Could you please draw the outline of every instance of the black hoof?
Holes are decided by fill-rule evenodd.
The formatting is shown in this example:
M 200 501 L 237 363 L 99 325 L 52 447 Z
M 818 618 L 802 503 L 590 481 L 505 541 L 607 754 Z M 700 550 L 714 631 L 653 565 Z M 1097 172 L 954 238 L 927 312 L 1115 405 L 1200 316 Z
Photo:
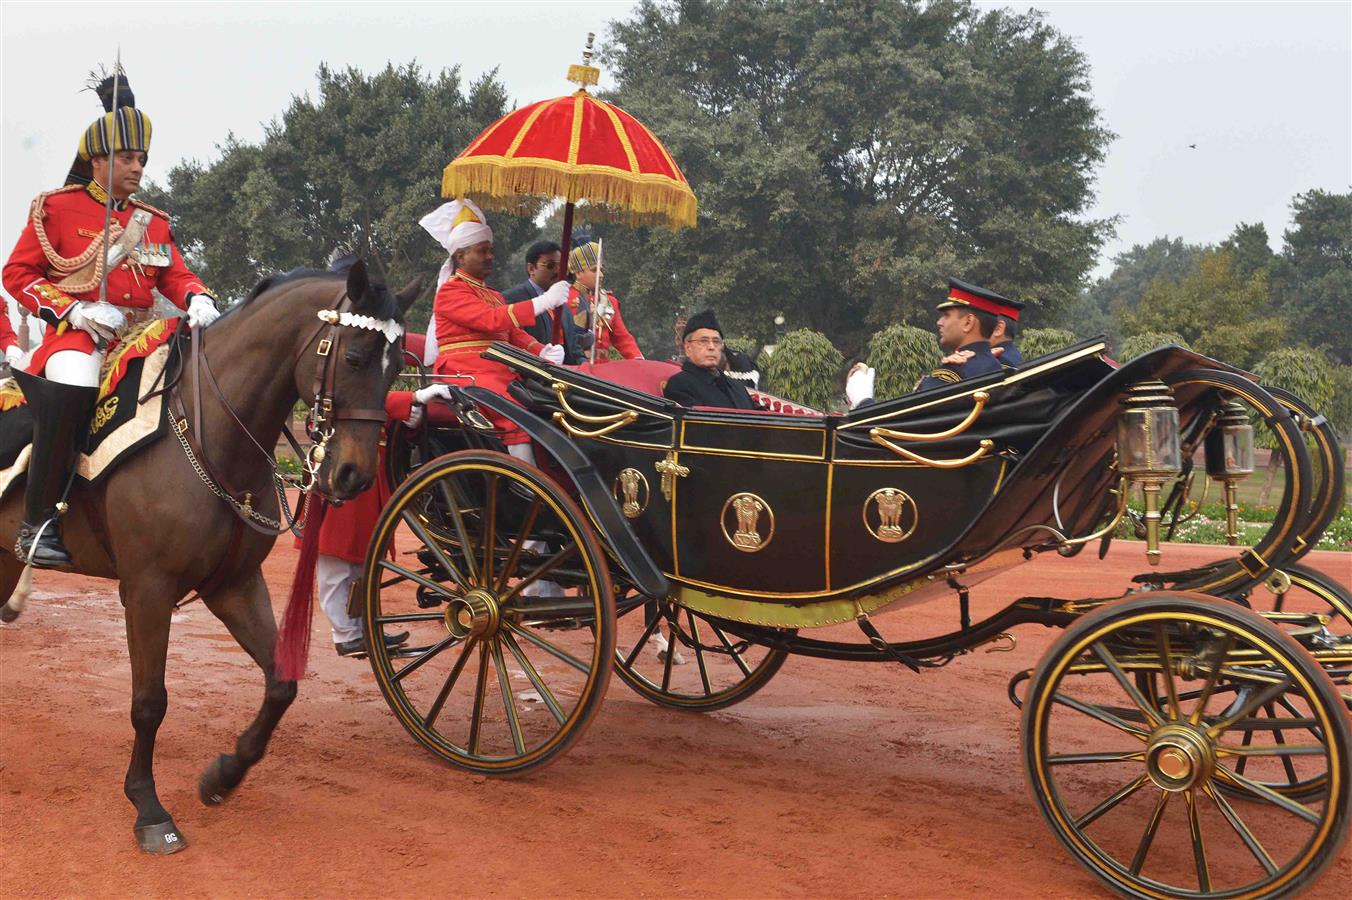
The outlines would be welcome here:
M 167 855 L 186 849 L 187 842 L 172 820 L 159 824 L 135 827 L 136 838 L 141 849 L 146 852 L 157 855 Z
M 12 609 L 7 605 L 0 607 L 0 622 L 6 623 L 10 623 L 14 621 L 20 616 L 20 612 Z
M 233 788 L 224 787 L 223 757 L 219 756 L 208 765 L 199 780 L 199 798 L 204 805 L 211 806 L 221 805 L 233 792 Z

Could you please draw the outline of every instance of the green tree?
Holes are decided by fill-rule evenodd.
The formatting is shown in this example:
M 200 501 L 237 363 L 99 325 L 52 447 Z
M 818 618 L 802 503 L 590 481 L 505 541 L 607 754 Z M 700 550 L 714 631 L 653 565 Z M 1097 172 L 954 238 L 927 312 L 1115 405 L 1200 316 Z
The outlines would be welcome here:
M 1352 313 L 1352 193 L 1334 194 L 1320 190 L 1313 190 L 1295 197 L 1292 203 L 1293 227 L 1285 232 L 1281 260 L 1274 275 L 1274 293 L 1294 331 L 1305 342 L 1326 346 L 1333 358 L 1345 364 L 1352 363 L 1352 329 L 1347 325 Z
M 1157 332 L 1149 331 L 1130 337 L 1124 341 L 1118 354 L 1119 361 L 1125 362 L 1159 347 L 1172 344 L 1185 348 L 1189 347 L 1188 342 L 1179 334 L 1172 332 Z
M 1179 333 L 1199 352 L 1244 368 L 1254 366 L 1265 353 L 1284 339 L 1285 325 L 1270 311 L 1267 274 L 1260 272 L 1247 279 L 1240 278 L 1235 271 L 1232 250 L 1211 248 L 1199 256 L 1196 269 L 1177 281 L 1158 279 L 1151 283 L 1137 308 L 1121 316 L 1126 332 L 1162 331 Z
M 914 390 L 919 380 L 939 365 L 942 354 L 935 331 L 897 323 L 876 333 L 869 341 L 867 363 L 876 370 L 874 390 L 875 396 L 881 398 L 896 397 Z
M 1336 367 L 1333 378 L 1334 384 L 1333 397 L 1325 412 L 1344 445 L 1352 440 L 1352 366 L 1342 365 Z
M 1236 275 L 1242 279 L 1252 278 L 1255 274 L 1269 272 L 1277 256 L 1272 252 L 1265 226 L 1261 222 L 1250 224 L 1241 222 L 1220 246 L 1231 252 Z
M 1052 353 L 1065 347 L 1075 342 L 1076 337 L 1071 331 L 1053 328 L 1041 328 L 1037 329 L 1029 329 L 1021 333 L 1017 343 L 1025 359 L 1031 359 Z
M 146 192 L 147 201 L 171 210 L 187 255 L 204 279 L 226 298 L 239 298 L 263 276 L 301 266 L 322 266 L 336 246 L 346 247 L 387 270 L 392 281 L 427 275 L 427 294 L 445 253 L 419 228 L 418 219 L 439 202 L 440 170 L 481 130 L 506 111 L 505 90 L 492 72 L 463 87 L 457 67 L 429 76 L 413 63 L 366 75 L 353 68 L 338 70 L 320 66 L 317 99 L 299 95 L 267 129 L 260 145 L 249 145 L 229 136 L 214 163 L 186 162 L 169 171 L 166 185 Z M 535 233 L 531 221 L 496 215 L 491 222 L 502 257 Z M 417 327 L 424 325 L 431 304 L 420 303 L 411 317 Z M 508 285 L 517 273 L 498 271 L 497 280 Z
M 1253 369 L 1263 384 L 1284 388 L 1302 399 L 1317 411 L 1327 411 L 1331 403 L 1336 383 L 1336 369 L 1324 354 L 1307 346 L 1280 347 L 1266 355 Z M 1274 454 L 1270 456 L 1259 502 L 1265 506 L 1268 502 L 1277 470 L 1278 456 Z M 1275 438 L 1266 427 L 1259 423 L 1255 427 L 1255 445 L 1272 449 L 1277 446 Z
M 1098 280 L 1083 292 L 1069 312 L 1059 323 L 1054 320 L 1048 322 L 1070 329 L 1080 338 L 1090 338 L 1104 333 L 1114 345 L 1120 343 L 1124 333 L 1120 319 L 1136 309 L 1149 286 L 1158 281 L 1177 282 L 1195 270 L 1198 259 L 1205 247 L 1187 244 L 1180 238 L 1160 237 L 1145 245 L 1137 245 L 1113 258 L 1114 268 L 1107 277 Z
M 763 375 L 767 382 L 767 390 L 785 399 L 824 411 L 840 405 L 840 392 L 837 381 L 844 364 L 844 357 L 823 334 L 807 329 L 799 329 L 789 333 L 780 341 L 764 366 Z
M 1087 218 L 1094 174 L 1110 138 L 1089 95 L 1088 64 L 1081 53 L 1037 12 L 983 11 L 963 0 L 808 3 L 771 0 L 740 2 L 642 0 L 629 18 L 612 26 L 606 63 L 618 86 L 611 99 L 645 122 L 668 146 L 700 197 L 700 227 L 676 234 L 654 230 L 632 235 L 613 249 L 616 287 L 657 330 L 680 307 L 714 306 L 729 329 L 770 340 L 774 313 L 828 335 L 854 356 L 877 329 L 899 321 L 927 325 L 949 274 L 960 274 L 1015 296 L 1035 298 L 1042 315 L 1050 316 L 1071 302 L 1110 224 Z

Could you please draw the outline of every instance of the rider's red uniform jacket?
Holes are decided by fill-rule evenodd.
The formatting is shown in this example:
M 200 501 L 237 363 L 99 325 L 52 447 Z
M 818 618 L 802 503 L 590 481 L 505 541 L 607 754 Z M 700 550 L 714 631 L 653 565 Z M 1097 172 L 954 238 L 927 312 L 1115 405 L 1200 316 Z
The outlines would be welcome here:
M 439 375 L 465 375 L 473 377 L 457 383 L 462 386 L 477 385 L 507 396 L 507 385 L 516 380 L 518 375 L 505 365 L 481 358 L 482 351 L 495 341 L 505 341 L 532 354 L 538 354 L 545 346 L 522 329 L 522 324 L 532 324 L 535 318 L 533 301 L 529 299 L 508 305 L 501 294 L 458 269 L 440 288 L 434 300 L 438 354 L 433 371 Z M 502 433 L 505 444 L 524 443 L 529 438 L 509 421 L 489 412 L 489 418 Z
M 611 291 L 605 291 L 610 303 L 611 314 L 595 329 L 596 351 L 596 360 L 598 364 L 610 361 L 609 350 L 613 345 L 624 359 L 644 358 L 640 348 L 622 320 L 618 299 Z M 555 313 L 554 332 L 554 343 L 564 344 L 563 328 L 560 317 L 566 314 L 575 314 L 584 301 L 576 285 L 569 290 L 567 305 L 567 311 L 560 310 Z
M 29 220 L 0 275 L 5 290 L 27 309 L 48 323 L 43 343 L 36 352 L 28 371 L 40 375 L 48 356 L 59 350 L 94 351 L 94 341 L 83 331 L 69 327 L 64 320 L 76 300 L 96 301 L 99 296 L 99 280 L 87 266 L 101 255 L 106 195 L 96 182 L 84 187 L 74 185 L 39 195 L 31 206 Z M 167 214 L 133 199 L 115 204 L 111 217 L 123 229 L 137 210 L 147 210 L 152 216 L 134 252 L 107 275 L 107 300 L 130 314 L 153 307 L 152 289 L 156 289 L 175 305 L 186 310 L 190 295 L 211 293 L 186 266 L 171 231 Z

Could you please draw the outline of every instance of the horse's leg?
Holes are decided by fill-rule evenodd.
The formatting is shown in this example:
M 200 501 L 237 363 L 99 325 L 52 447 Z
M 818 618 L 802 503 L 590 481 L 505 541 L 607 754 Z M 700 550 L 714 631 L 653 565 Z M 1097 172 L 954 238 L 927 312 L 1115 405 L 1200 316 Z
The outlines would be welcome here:
M 263 703 L 255 719 L 237 739 L 234 753 L 220 755 L 207 767 L 199 781 L 199 797 L 206 805 L 217 805 L 223 802 L 241 782 L 249 769 L 263 757 L 273 730 L 296 696 L 297 689 L 295 681 L 277 681 L 274 674 L 274 650 L 277 628 L 270 604 L 268 590 L 260 570 L 239 582 L 211 592 L 203 597 L 207 606 L 225 625 L 237 641 L 261 668 L 266 678 Z
M 11 622 L 22 612 L 27 600 L 26 592 L 21 596 L 15 596 L 24 566 L 12 554 L 4 552 L 0 547 L 0 604 L 0 621 Z M 31 591 L 30 584 L 27 591 Z
M 153 760 L 156 735 L 167 708 L 167 695 L 164 678 L 170 623 L 175 598 L 169 585 L 149 579 L 138 579 L 135 585 L 123 580 L 120 587 L 124 605 L 132 678 L 131 718 L 135 733 L 132 755 L 125 782 L 125 794 L 137 809 L 135 832 L 140 847 L 149 853 L 166 854 L 185 849 L 186 842 L 157 796 L 153 774 Z

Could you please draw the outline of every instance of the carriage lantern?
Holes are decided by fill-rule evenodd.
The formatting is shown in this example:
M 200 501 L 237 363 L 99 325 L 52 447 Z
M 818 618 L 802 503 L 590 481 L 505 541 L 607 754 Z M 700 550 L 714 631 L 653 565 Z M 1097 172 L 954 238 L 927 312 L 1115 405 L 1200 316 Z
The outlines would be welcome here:
M 1233 400 L 1223 404 L 1217 426 L 1208 434 L 1205 445 L 1206 466 L 1208 475 L 1224 484 L 1228 543 L 1233 546 L 1238 543 L 1238 517 L 1237 484 L 1254 471 L 1253 429 L 1243 405 Z
M 1178 476 L 1181 471 L 1181 456 L 1178 412 L 1171 389 L 1160 381 L 1148 381 L 1133 386 L 1122 401 L 1124 411 L 1118 423 L 1117 438 L 1119 472 L 1130 481 L 1141 483 L 1144 499 L 1147 548 L 1147 557 L 1150 565 L 1157 565 L 1160 557 L 1159 542 L 1160 511 L 1159 494 L 1164 483 Z

